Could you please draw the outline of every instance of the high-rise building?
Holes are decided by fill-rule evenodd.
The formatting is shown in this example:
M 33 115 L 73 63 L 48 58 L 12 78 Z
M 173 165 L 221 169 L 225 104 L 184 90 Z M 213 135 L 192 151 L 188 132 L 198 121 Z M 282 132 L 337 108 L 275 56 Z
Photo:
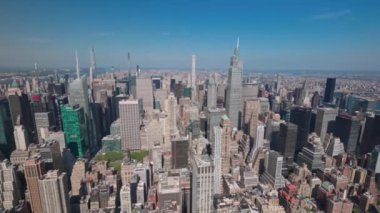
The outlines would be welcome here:
M 53 125 L 53 114 L 50 112 L 43 112 L 39 113 L 35 113 L 34 115 L 36 128 L 38 140 L 39 144 L 40 143 L 43 141 L 42 134 L 42 132 L 48 132 Z
M 345 146 L 345 151 L 349 154 L 355 155 L 356 153 L 356 147 L 357 147 L 360 135 L 361 127 L 361 122 L 357 117 L 346 114 L 340 114 L 340 115 L 336 117 L 335 128 L 334 135 L 340 138 L 343 143 Z
M 334 128 L 335 119 L 338 114 L 338 109 L 332 108 L 318 108 L 317 111 L 315 126 L 315 131 L 319 136 L 322 139 L 324 139 L 327 133 L 333 132 Z
M 177 112 L 178 114 L 177 107 L 177 100 L 172 92 L 169 96 L 168 98 L 165 102 L 165 110 L 168 114 L 168 118 L 169 120 L 168 124 L 169 126 L 170 136 L 171 138 L 175 138 L 179 133 L 177 126 Z
M 243 82 L 242 87 L 242 100 L 244 101 L 248 99 L 257 98 L 258 96 L 259 84 L 256 82 L 249 81 L 247 82 Z
M 213 129 L 215 126 L 219 126 L 221 118 L 226 112 L 224 108 L 208 108 L 207 115 L 207 137 L 209 141 L 214 141 Z
M 82 182 L 85 177 L 86 168 L 86 164 L 85 160 L 81 159 L 77 159 L 79 160 L 76 160 L 72 169 L 72 174 L 70 178 L 71 186 L 71 194 L 74 195 L 82 195 L 81 191 L 82 183 Z
M 216 85 L 215 78 L 214 76 L 210 76 L 207 87 L 207 108 L 214 108 L 216 107 L 217 97 Z
M 265 160 L 264 165 L 265 169 L 264 173 L 260 176 L 260 180 L 266 183 L 270 184 L 276 189 L 283 187 L 285 184 L 285 179 L 282 175 L 283 165 L 283 158 L 278 152 L 271 150 L 272 151 L 268 151 L 265 155 Z
M 336 79 L 334 78 L 327 78 L 325 90 L 323 101 L 325 103 L 332 103 L 333 101 L 335 87 Z
M 32 158 L 27 160 L 26 160 L 24 164 L 25 177 L 29 194 L 29 196 L 32 212 L 43 212 L 42 199 L 41 195 L 39 192 L 39 183 L 38 185 L 39 179 L 43 178 L 44 170 L 44 166 L 42 161 L 38 158 Z
M 311 108 L 316 109 L 320 104 L 320 96 L 318 91 L 315 91 L 313 94 L 311 101 Z
M 131 194 L 130 187 L 129 185 L 123 185 L 120 190 L 120 201 L 121 213 L 128 213 L 132 212 Z
M 151 78 L 144 78 L 140 77 L 136 79 L 136 94 L 135 98 L 138 99 L 142 99 L 143 107 L 144 111 L 149 114 L 152 113 L 153 109 L 153 91 L 152 82 Z
M 362 132 L 363 132 L 360 145 L 358 148 L 359 148 L 359 153 L 361 154 L 365 154 L 372 151 L 376 145 L 380 145 L 380 132 L 375 128 L 380 126 L 380 115 L 372 115 L 366 117 Z
M 20 192 L 21 188 L 20 182 L 16 173 L 16 167 L 9 162 L 11 161 L 5 160 L 1 161 L 0 162 L 0 186 L 1 190 L 0 201 L 0 206 L 1 206 L 6 209 L 10 209 L 18 205 L 19 201 L 20 199 L 21 201 L 21 196 Z
M 289 122 L 290 123 L 284 123 L 280 124 L 280 138 L 281 142 L 280 143 L 279 150 L 275 150 L 278 151 L 283 157 L 284 163 L 283 174 L 286 176 L 289 167 L 291 167 L 294 161 L 296 144 L 297 140 L 297 133 L 298 129 L 297 125 L 294 124 Z
M 197 213 L 212 213 L 213 200 L 214 190 L 213 192 L 214 182 L 214 167 L 211 158 L 207 155 L 198 155 L 194 153 L 191 153 L 190 161 L 190 165 L 192 173 L 191 181 L 192 191 L 192 212 Z
M 176 138 L 171 141 L 172 161 L 172 168 L 174 169 L 187 168 L 188 164 L 188 160 L 189 142 L 189 138 L 187 137 L 179 137 L 181 138 Z
M 83 108 L 85 116 L 89 116 L 90 111 L 88 90 L 87 79 L 84 77 L 79 78 L 78 76 L 78 78 L 72 81 L 69 86 L 68 95 L 68 100 L 70 105 L 78 105 Z
M 293 107 L 291 110 L 290 118 L 290 122 L 296 124 L 298 128 L 297 135 L 296 152 L 302 151 L 301 150 L 304 145 L 308 140 L 308 136 L 310 129 L 311 118 L 312 112 L 311 108 L 305 107 Z
M 1 151 L 8 159 L 11 153 L 15 148 L 14 138 L 13 133 L 13 128 L 11 115 L 8 102 L 6 98 L 0 98 L 0 149 Z
M 38 180 L 39 189 L 43 211 L 41 212 L 46 212 L 67 213 L 71 212 L 69 200 L 68 182 L 66 173 L 61 173 L 57 170 L 50 170 L 41 178 L 43 179 Z
M 29 100 L 27 95 L 22 93 L 16 93 L 8 96 L 9 109 L 10 109 L 13 126 L 18 125 L 22 125 L 30 127 L 34 126 L 33 125 L 30 104 Z M 29 129 L 28 133 L 30 138 L 33 136 L 32 129 Z
M 228 84 L 226 100 L 226 108 L 228 115 L 231 121 L 232 127 L 241 128 L 240 122 L 242 111 L 242 64 L 240 60 L 240 54 L 239 39 L 237 45 L 235 49 L 234 54 L 231 58 L 230 62 L 230 66 L 228 74 Z
M 244 101 L 244 123 L 243 127 L 245 132 L 248 133 L 251 138 L 256 138 L 256 132 L 259 119 L 259 115 L 261 110 L 260 103 L 260 99 L 254 98 L 256 99 L 249 99 Z
M 214 126 L 213 129 L 214 140 L 212 153 L 213 152 L 214 173 L 214 186 L 213 186 L 215 195 L 216 194 L 221 194 L 222 192 L 223 183 L 222 174 L 222 161 L 221 157 L 222 153 L 222 138 L 223 130 L 221 126 Z
M 230 152 L 231 152 L 230 148 L 232 141 L 232 127 L 231 122 L 227 115 L 223 115 L 221 120 L 220 123 L 221 128 L 222 126 L 221 146 L 221 165 L 222 175 L 227 174 L 229 173 L 230 167 L 230 160 L 231 156 Z
M 62 122 L 67 144 L 73 154 L 78 157 L 82 157 L 85 155 L 87 147 L 87 130 L 85 121 L 85 117 L 83 108 L 78 105 L 73 106 L 65 105 L 61 106 L 61 110 Z
M 373 174 L 377 174 L 380 173 L 380 145 L 377 145 L 372 151 L 371 153 L 370 160 L 368 168 Z
M 27 150 L 27 149 L 29 145 L 29 138 L 26 130 L 23 125 L 16 125 L 14 128 L 14 140 L 16 145 L 16 149 L 21 150 Z
M 314 134 L 309 137 L 309 138 L 307 142 L 300 153 L 297 156 L 297 162 L 300 166 L 301 164 L 305 163 L 309 169 L 313 171 L 319 169 L 323 171 L 325 166 L 325 164 L 322 159 L 322 157 L 325 153 L 324 152 L 323 146 L 320 138 Z
M 192 96 L 192 100 L 195 101 L 197 92 L 196 83 L 196 56 L 194 53 L 192 56 L 192 65 L 191 80 Z
M 137 100 L 123 100 L 119 102 L 119 108 L 121 127 L 121 146 L 123 151 L 132 150 L 141 150 L 140 129 L 141 121 L 139 101 Z

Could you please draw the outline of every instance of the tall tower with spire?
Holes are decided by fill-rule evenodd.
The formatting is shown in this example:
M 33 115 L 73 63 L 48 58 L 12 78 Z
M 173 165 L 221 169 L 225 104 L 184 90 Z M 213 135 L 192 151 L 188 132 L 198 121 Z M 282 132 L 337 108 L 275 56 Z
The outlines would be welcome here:
M 195 69 L 196 65 L 196 56 L 194 53 L 192 56 L 192 66 L 191 81 L 192 95 L 192 99 L 194 102 L 196 95 L 196 67 Z
M 226 101 L 226 109 L 231 122 L 231 126 L 240 129 L 241 127 L 240 123 L 242 112 L 242 70 L 243 66 L 240 60 L 240 52 L 239 39 L 238 37 L 236 47 L 234 51 L 234 55 L 231 58 L 230 62 L 230 66 L 228 74 L 228 81 Z

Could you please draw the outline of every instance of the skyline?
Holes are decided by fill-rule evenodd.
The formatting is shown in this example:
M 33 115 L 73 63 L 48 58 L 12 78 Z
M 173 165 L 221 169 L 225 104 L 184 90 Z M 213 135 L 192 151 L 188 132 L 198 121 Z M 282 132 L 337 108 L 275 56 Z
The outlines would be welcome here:
M 380 20 L 379 2 L 374 1 L 358 2 L 353 0 L 345 1 L 314 1 L 306 3 L 298 0 L 287 2 L 271 1 L 237 2 L 225 1 L 175 1 L 113 2 L 102 3 L 101 1 L 61 2 L 40 1 L 36 2 L 6 1 L 0 2 L 0 63 L 0 67 L 33 67 L 35 61 L 42 67 L 75 67 L 75 49 L 78 49 L 80 68 L 87 68 L 90 64 L 89 47 L 95 48 L 98 67 L 127 67 L 127 53 L 131 52 L 131 61 L 132 67 L 138 64 L 143 68 L 172 68 L 191 69 L 191 54 L 197 54 L 197 69 L 227 69 L 230 55 L 239 36 L 241 41 L 241 56 L 245 70 L 358 70 L 379 71 L 380 63 L 377 59 L 380 54 L 380 30 L 376 23 Z

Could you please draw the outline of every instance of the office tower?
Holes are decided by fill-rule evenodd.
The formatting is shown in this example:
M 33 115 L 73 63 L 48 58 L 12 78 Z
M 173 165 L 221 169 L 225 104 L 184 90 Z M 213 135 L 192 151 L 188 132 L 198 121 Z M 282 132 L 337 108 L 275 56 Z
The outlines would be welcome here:
M 378 130 L 375 128 L 380 126 L 380 115 L 370 115 L 366 117 L 365 122 L 362 129 L 363 134 L 362 135 L 360 146 L 358 146 L 360 155 L 361 154 L 365 154 L 372 151 L 374 149 L 375 145 L 380 145 L 380 131 L 376 131 Z
M 271 120 L 268 121 L 266 130 L 265 135 L 265 139 L 269 141 L 270 143 L 270 149 L 275 150 L 279 150 L 280 140 L 280 124 L 283 122 L 271 119 Z
M 209 141 L 214 141 L 213 128 L 213 127 L 218 126 L 219 126 L 221 118 L 226 112 L 224 108 L 208 108 L 207 115 L 207 137 Z
M 322 157 L 325 153 L 324 152 L 323 145 L 320 138 L 316 135 L 314 134 L 309 137 L 308 140 L 302 150 L 297 156 L 297 164 L 301 165 L 304 163 L 306 164 L 308 168 L 312 171 L 319 169 L 323 171 L 325 166 L 325 162 L 323 162 Z
M 332 133 L 330 133 L 330 134 L 326 136 L 324 140 L 325 146 L 326 154 L 331 157 L 335 157 L 344 153 L 344 145 L 338 137 L 334 137 Z
M 259 86 L 257 82 L 253 82 L 247 81 L 249 82 L 243 82 L 242 87 L 242 100 L 244 101 L 248 99 L 257 98 L 258 96 L 258 90 Z
M 196 56 L 194 53 L 192 56 L 192 65 L 191 80 L 192 96 L 192 100 L 195 101 L 197 92 L 196 83 Z
M 214 194 L 221 194 L 222 192 L 223 183 L 222 174 L 222 158 L 221 160 L 222 152 L 222 138 L 223 130 L 221 126 L 220 125 L 218 126 L 214 126 L 212 130 L 213 130 L 214 139 L 213 148 L 212 146 L 214 169 L 214 187 L 213 185 L 214 190 Z
M 156 91 L 154 90 L 158 90 L 162 88 L 162 83 L 163 77 L 158 75 L 153 76 L 151 77 L 153 86 L 153 90 Z
M 239 39 L 237 45 L 235 49 L 234 54 L 231 58 L 230 62 L 230 66 L 228 76 L 228 83 L 226 101 L 226 109 L 229 117 L 231 121 L 232 127 L 240 129 L 240 122 L 242 111 L 242 64 L 240 58 Z
M 52 128 L 53 124 L 53 114 L 50 112 L 42 112 L 40 113 L 35 113 L 34 115 L 36 128 L 37 132 L 38 141 L 40 144 L 43 140 L 42 136 L 42 132 L 47 132 Z
M 84 113 L 88 117 L 90 112 L 89 99 L 88 88 L 87 81 L 85 77 L 80 77 L 82 78 L 78 78 L 72 81 L 69 86 L 68 97 L 68 101 L 70 105 L 78 105 L 81 107 L 83 107 Z
M 272 185 L 275 189 L 279 189 L 285 185 L 285 179 L 282 175 L 283 165 L 283 158 L 278 152 L 271 150 L 272 151 L 268 151 L 265 155 L 265 160 L 264 164 L 265 169 L 264 173 L 260 176 L 260 180 L 264 182 Z
M 325 103 L 331 103 L 333 102 L 335 86 L 336 82 L 336 79 L 334 78 L 327 78 L 325 90 L 323 101 Z
M 368 168 L 373 174 L 377 174 L 380 173 L 380 145 L 377 145 L 371 153 L 370 160 Z
M 211 158 L 207 155 L 198 155 L 194 153 L 191 153 L 190 165 L 192 173 L 191 181 L 192 191 L 192 212 L 203 213 L 212 213 L 213 197 L 214 193 L 213 189 L 214 185 L 214 167 Z
M 61 107 L 61 114 L 63 127 L 66 138 L 67 145 L 70 149 L 74 156 L 79 157 L 83 157 L 87 150 L 87 130 L 85 122 L 85 117 L 83 108 L 77 105 L 73 106 L 65 105 Z
M 302 87 L 298 88 L 295 89 L 294 94 L 295 92 L 294 97 L 295 95 L 294 100 L 295 105 L 302 106 L 304 102 L 306 95 L 306 87 L 305 89 L 306 80 L 305 80 L 302 85 Z
M 294 124 L 289 122 L 290 123 L 284 123 L 280 124 L 280 141 L 281 139 L 279 150 L 275 150 L 278 151 L 282 156 L 283 154 L 284 165 L 284 169 L 283 173 L 286 177 L 288 167 L 291 167 L 294 161 L 296 144 L 297 140 L 297 129 L 298 131 L 297 125 Z
M 229 173 L 230 167 L 230 163 L 231 153 L 230 146 L 232 142 L 232 125 L 227 115 L 223 115 L 221 121 L 220 120 L 220 125 L 222 129 L 221 141 L 221 161 L 222 159 L 221 165 L 222 175 L 227 174 Z
M 320 104 L 320 96 L 318 91 L 315 91 L 313 94 L 311 101 L 311 108 L 316 109 Z
M 55 103 L 57 110 L 57 120 L 56 118 L 57 129 L 63 131 L 62 117 L 61 110 L 61 106 L 68 104 L 68 97 L 66 96 L 60 96 L 62 97 L 58 97 L 55 102 L 57 103 Z
M 41 178 L 43 179 L 38 180 L 39 187 L 39 191 L 41 196 L 41 200 L 43 212 L 67 213 L 71 212 L 69 200 L 68 182 L 66 173 L 61 173 L 57 170 L 50 170 Z
M 123 100 L 119 102 L 120 119 L 121 125 L 121 144 L 122 150 L 126 151 L 131 150 L 141 150 L 140 130 L 141 120 L 139 103 L 138 100 Z
M 210 76 L 207 87 L 207 108 L 214 108 L 216 107 L 217 97 L 216 84 L 215 80 L 215 76 Z
M 14 128 L 14 140 L 16 145 L 16 149 L 21 150 L 27 150 L 27 149 L 29 145 L 29 138 L 26 130 L 23 125 L 16 125 Z
M 16 93 L 8 96 L 9 109 L 10 109 L 12 121 L 13 126 L 18 125 L 23 125 L 28 127 L 32 127 L 33 125 L 31 112 L 30 103 L 26 94 L 20 93 L 16 94 Z M 29 129 L 28 132 L 29 137 L 33 137 L 32 129 Z
M 181 138 L 176 138 L 171 141 L 172 161 L 172 168 L 175 169 L 183 168 L 187 168 L 188 164 L 188 156 L 189 142 L 189 138 L 187 137 L 179 137 Z
M 81 189 L 82 187 L 82 182 L 85 177 L 86 169 L 86 164 L 85 160 L 81 159 L 77 159 L 79 160 L 76 160 L 72 169 L 72 174 L 70 179 L 71 185 L 71 195 L 75 196 L 76 195 L 81 195 L 83 194 Z
M 138 99 L 142 99 L 143 104 L 143 108 L 146 113 L 151 114 L 153 110 L 153 94 L 152 81 L 150 77 L 144 78 L 140 77 L 136 79 L 136 94 L 135 98 Z
M 58 141 L 42 141 L 44 142 L 40 143 L 38 147 L 41 158 L 40 158 L 44 163 L 44 167 L 46 171 L 51 170 L 55 170 L 64 171 L 64 164 L 63 159 L 61 153 L 60 146 Z
M 13 128 L 11 115 L 8 100 L 4 98 L 0 98 L 0 149 L 1 151 L 8 159 L 11 153 L 15 148 L 14 138 L 13 133 Z
M 15 166 L 11 164 L 9 160 L 2 160 L 4 161 L 0 161 L 0 186 L 1 190 L 0 201 L 0 206 L 1 206 L 6 209 L 10 209 L 16 206 L 19 202 L 20 199 L 21 201 L 21 196 L 20 192 L 21 188 L 20 182 L 16 173 L 17 170 Z
M 356 153 L 356 149 L 360 135 L 361 127 L 361 121 L 357 117 L 346 114 L 340 114 L 340 115 L 336 117 L 335 128 L 334 135 L 340 138 L 343 143 L 345 146 L 345 151 L 349 154 L 355 155 Z
M 179 209 L 180 211 L 183 203 L 182 193 L 180 185 L 180 177 L 178 176 L 169 176 L 168 174 L 164 174 L 160 176 L 160 180 L 158 184 L 157 191 L 158 202 L 157 204 L 158 208 L 162 211 L 168 210 L 172 210 L 173 206 L 178 206 L 176 207 L 177 213 Z
M 129 193 L 131 193 L 129 184 L 125 185 L 123 185 L 120 190 L 120 203 L 121 213 L 127 213 L 132 212 L 131 194 Z
M 244 127 L 244 132 L 250 135 L 251 138 L 256 138 L 256 133 L 259 116 L 261 110 L 260 103 L 260 99 L 256 99 L 249 99 L 244 101 L 244 122 L 243 129 Z
M 40 159 L 36 158 L 32 158 L 25 161 L 24 166 L 25 180 L 26 178 L 27 187 L 29 192 L 29 196 L 32 212 L 43 212 L 42 199 L 42 198 L 39 192 L 39 183 L 38 185 L 39 179 L 43 178 L 44 171 L 44 167 L 43 163 Z
M 177 107 L 177 100 L 173 94 L 171 92 L 168 98 L 165 102 L 165 110 L 168 114 L 168 118 L 169 120 L 168 124 L 169 124 L 170 137 L 173 138 L 179 134 L 179 132 L 177 126 L 177 112 L 178 114 Z
M 297 135 L 296 152 L 302 151 L 301 150 L 304 145 L 308 140 L 308 136 L 310 129 L 311 119 L 312 109 L 307 107 L 302 107 L 296 106 L 291 109 L 290 118 L 290 122 L 296 124 L 298 128 Z
M 119 135 L 108 135 L 104 137 L 103 137 L 101 141 L 102 143 L 102 150 L 105 152 L 116 151 L 120 151 L 121 149 L 121 136 Z
M 324 139 L 327 133 L 333 132 L 334 128 L 335 119 L 338 114 L 338 109 L 330 108 L 318 108 L 317 111 L 317 113 L 315 125 L 315 131 L 319 136 L 322 139 Z

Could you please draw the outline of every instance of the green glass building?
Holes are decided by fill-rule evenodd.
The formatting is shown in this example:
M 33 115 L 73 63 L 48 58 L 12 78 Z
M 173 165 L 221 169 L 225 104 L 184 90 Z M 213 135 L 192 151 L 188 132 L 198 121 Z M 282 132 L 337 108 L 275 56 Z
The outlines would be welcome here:
M 85 121 L 84 112 L 83 108 L 78 105 L 73 106 L 67 105 L 61 105 L 61 113 L 63 129 L 64 130 L 66 142 L 72 153 L 74 155 L 78 157 L 83 157 L 87 150 L 87 143 L 88 145 L 87 136 L 87 131 Z
M 7 99 L 3 98 L 4 99 L 0 99 L 0 148 L 1 152 L 5 155 L 5 157 L 9 158 L 10 154 L 15 148 L 15 146 L 13 134 L 13 128 L 11 115 L 8 102 Z

